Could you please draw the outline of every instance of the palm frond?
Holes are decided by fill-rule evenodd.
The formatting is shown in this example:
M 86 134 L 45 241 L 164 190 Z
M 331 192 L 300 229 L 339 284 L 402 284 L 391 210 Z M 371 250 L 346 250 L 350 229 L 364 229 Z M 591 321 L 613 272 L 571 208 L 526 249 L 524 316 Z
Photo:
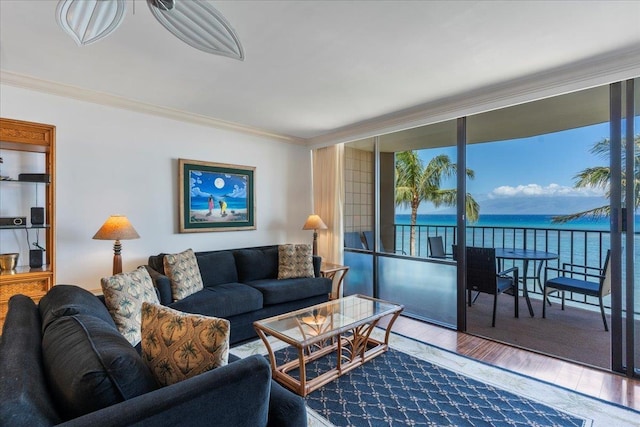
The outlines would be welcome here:
M 552 217 L 552 223 L 563 224 L 575 220 L 589 217 L 595 219 L 606 217 L 610 216 L 610 206 L 607 205 L 599 207 L 576 213 L 572 214 L 564 215 L 560 215 Z

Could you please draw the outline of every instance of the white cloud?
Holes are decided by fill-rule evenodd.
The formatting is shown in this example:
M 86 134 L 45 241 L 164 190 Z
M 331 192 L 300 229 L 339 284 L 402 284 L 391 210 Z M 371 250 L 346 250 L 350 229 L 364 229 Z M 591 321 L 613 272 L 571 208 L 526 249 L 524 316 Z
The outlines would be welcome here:
M 192 179 L 192 184 L 190 192 L 191 193 L 191 197 L 207 197 L 211 194 L 203 192 L 200 188 L 201 187 L 195 186 L 193 185 L 193 181 Z
M 547 186 L 543 186 L 536 184 L 519 185 L 515 187 L 509 186 L 501 186 L 494 189 L 489 193 L 489 198 L 493 199 L 503 197 L 530 197 L 547 196 L 545 197 L 562 196 L 588 197 L 605 195 L 602 189 L 593 187 L 577 188 L 552 183 Z
M 238 198 L 245 198 L 247 197 L 246 190 L 246 185 L 242 187 L 238 185 L 234 185 L 234 187 L 233 191 L 229 196 L 229 197 Z

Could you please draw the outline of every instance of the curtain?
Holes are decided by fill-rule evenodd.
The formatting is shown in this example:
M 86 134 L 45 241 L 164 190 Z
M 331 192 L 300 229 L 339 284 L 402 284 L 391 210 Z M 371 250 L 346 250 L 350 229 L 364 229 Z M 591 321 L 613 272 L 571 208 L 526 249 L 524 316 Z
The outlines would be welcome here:
M 343 225 L 344 193 L 343 176 L 344 172 L 344 144 L 337 144 L 332 146 L 313 150 L 313 197 L 315 213 L 319 215 L 327 226 L 328 230 L 318 230 L 318 254 L 327 262 L 342 264 L 343 260 Z

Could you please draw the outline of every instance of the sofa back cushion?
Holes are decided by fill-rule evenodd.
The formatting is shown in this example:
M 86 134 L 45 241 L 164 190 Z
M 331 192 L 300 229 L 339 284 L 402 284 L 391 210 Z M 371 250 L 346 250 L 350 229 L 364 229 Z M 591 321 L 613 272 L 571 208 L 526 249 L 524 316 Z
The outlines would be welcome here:
M 236 261 L 239 281 L 244 283 L 256 280 L 269 279 L 277 279 L 278 273 L 278 246 L 269 246 L 271 247 L 235 250 L 233 253 Z
M 108 323 L 98 318 L 82 314 L 58 318 L 46 328 L 42 341 L 42 349 L 45 375 L 60 416 L 64 419 L 71 419 L 157 389 L 158 385 L 138 353 L 120 333 L 112 322 Z
M 9 300 L 0 347 L 0 426 L 37 426 L 58 424 L 60 420 L 48 391 L 43 369 L 41 349 L 41 324 L 37 306 L 31 299 L 23 295 L 15 295 Z
M 151 268 L 165 276 L 164 265 L 164 259 L 165 255 L 168 255 L 165 253 L 161 253 L 157 255 L 153 255 L 148 258 L 148 264 Z
M 227 283 L 233 283 L 238 282 L 238 275 L 237 273 L 235 259 L 231 251 L 222 251 L 218 252 L 210 252 L 196 253 L 196 257 L 200 271 L 204 287 L 209 287 Z
M 104 303 L 95 295 L 87 290 L 75 285 L 64 285 L 60 284 L 53 287 L 40 301 L 38 306 L 42 322 L 42 334 L 52 322 L 61 317 L 70 316 L 81 314 L 93 316 L 101 319 L 108 323 L 114 323 Z

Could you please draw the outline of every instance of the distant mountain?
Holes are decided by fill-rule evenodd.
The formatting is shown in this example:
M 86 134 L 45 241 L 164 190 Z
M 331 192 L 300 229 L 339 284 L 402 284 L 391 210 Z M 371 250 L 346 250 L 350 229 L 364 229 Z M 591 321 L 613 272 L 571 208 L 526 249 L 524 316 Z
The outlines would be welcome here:
M 608 204 L 608 200 L 603 197 L 566 197 L 558 196 L 550 197 L 539 196 L 535 197 L 508 197 L 490 199 L 478 200 L 481 214 L 503 214 L 507 215 L 522 214 L 551 214 L 558 215 L 575 213 L 583 211 Z M 447 209 L 430 210 L 423 213 L 455 214 L 455 208 L 445 208 Z

